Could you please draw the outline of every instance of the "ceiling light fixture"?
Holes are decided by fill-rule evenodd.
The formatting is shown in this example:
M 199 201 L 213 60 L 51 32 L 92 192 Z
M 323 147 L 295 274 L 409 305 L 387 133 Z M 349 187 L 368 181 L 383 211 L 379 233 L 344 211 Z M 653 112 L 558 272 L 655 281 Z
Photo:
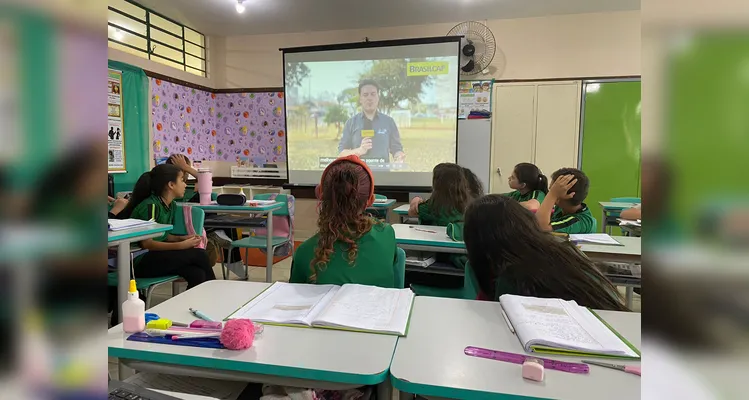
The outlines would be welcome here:
M 236 11 L 241 14 L 242 13 L 245 11 L 245 7 L 243 3 L 243 0 L 237 0 L 237 3 L 235 7 Z
M 120 29 L 116 28 L 115 27 L 114 37 L 115 39 L 120 41 L 123 40 L 124 36 L 124 35 Z

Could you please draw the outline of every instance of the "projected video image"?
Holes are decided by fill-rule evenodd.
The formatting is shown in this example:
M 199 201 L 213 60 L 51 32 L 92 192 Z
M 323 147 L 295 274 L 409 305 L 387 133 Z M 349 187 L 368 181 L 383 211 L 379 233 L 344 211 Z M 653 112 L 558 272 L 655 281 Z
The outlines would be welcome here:
M 285 80 L 289 166 L 290 170 L 313 171 L 322 170 L 337 157 L 353 154 L 359 155 L 374 171 L 430 172 L 437 163 L 455 161 L 457 88 L 457 57 L 427 57 L 429 58 L 287 62 Z

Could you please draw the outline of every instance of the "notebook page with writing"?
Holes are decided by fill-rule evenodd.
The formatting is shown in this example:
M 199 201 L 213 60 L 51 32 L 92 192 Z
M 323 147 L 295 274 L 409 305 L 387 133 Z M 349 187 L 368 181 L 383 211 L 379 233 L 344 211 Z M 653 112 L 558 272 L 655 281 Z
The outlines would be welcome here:
M 335 327 L 374 332 L 405 335 L 414 295 L 410 289 L 389 289 L 363 285 L 351 284 L 345 284 L 313 322 L 313 326 Z
M 291 284 L 283 282 L 276 282 L 267 289 L 231 315 L 226 319 L 248 318 L 254 321 L 261 322 L 283 324 L 309 325 L 334 296 L 341 287 L 334 285 Z
M 587 243 L 607 245 L 611 245 L 622 246 L 622 244 L 613 238 L 609 235 L 604 233 L 595 233 L 591 234 L 569 234 L 570 241 L 574 242 Z
M 541 346 L 600 354 L 633 357 L 639 356 L 624 343 L 588 310 L 573 301 L 566 301 L 559 299 L 547 299 L 509 295 L 501 295 L 500 300 L 501 304 L 512 324 L 525 350 L 531 352 L 533 346 Z
M 153 224 L 153 220 L 147 220 L 131 219 L 108 219 L 108 225 L 110 231 L 118 231 L 137 227 L 147 225 Z

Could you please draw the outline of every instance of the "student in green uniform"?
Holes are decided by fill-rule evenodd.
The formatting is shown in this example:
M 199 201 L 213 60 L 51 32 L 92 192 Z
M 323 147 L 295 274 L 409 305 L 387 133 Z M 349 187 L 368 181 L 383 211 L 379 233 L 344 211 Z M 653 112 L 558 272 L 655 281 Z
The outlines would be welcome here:
M 562 240 L 538 229 L 535 217 L 516 202 L 505 196 L 495 194 L 485 196 L 473 202 L 466 211 L 464 231 L 464 238 L 471 268 L 481 291 L 480 299 L 497 301 L 502 294 L 511 294 L 547 298 L 558 298 L 575 301 L 580 305 L 597 309 L 627 311 L 620 296 L 608 279 L 600 273 L 593 263 L 570 242 Z
M 433 170 L 432 194 L 429 199 L 425 201 L 420 197 L 416 196 L 410 202 L 409 216 L 419 217 L 419 223 L 425 225 L 446 226 L 450 223 L 462 222 L 465 209 L 472 198 L 468 180 L 463 168 L 453 163 L 440 163 Z
M 135 278 L 146 278 L 173 275 L 178 275 L 186 279 L 189 289 L 209 280 L 214 280 L 215 276 L 206 251 L 196 247 L 201 240 L 199 236 L 177 236 L 166 232 L 159 237 L 141 241 L 139 246 L 150 251 L 134 259 Z M 143 174 L 136 183 L 128 205 L 121 213 L 130 218 L 145 220 L 153 220 L 159 223 L 173 225 L 177 208 L 176 199 L 184 196 L 186 185 L 181 168 L 171 164 L 162 164 Z
M 471 197 L 474 199 L 478 198 L 484 195 L 484 189 L 482 184 L 478 177 L 468 168 L 462 167 L 468 186 Z
M 550 231 L 574 234 L 594 233 L 596 229 L 596 222 L 587 205 L 583 202 L 587 196 L 589 188 L 589 179 L 581 170 L 573 168 L 562 168 L 552 173 L 552 186 L 536 214 L 539 226 L 544 231 Z
M 515 190 L 505 195 L 521 203 L 522 206 L 534 212 L 538 210 L 548 191 L 548 182 L 546 177 L 537 166 L 531 163 L 520 163 L 515 166 L 512 174 L 508 179 L 509 188 Z
M 395 287 L 394 265 L 396 254 L 395 232 L 391 226 L 372 217 L 365 211 L 374 201 L 374 180 L 370 169 L 355 154 L 337 159 L 326 168 L 315 192 L 319 201 L 318 233 L 300 245 L 295 253 L 292 264 L 290 282 L 295 283 L 333 284 L 340 285 L 352 283 L 391 288 Z

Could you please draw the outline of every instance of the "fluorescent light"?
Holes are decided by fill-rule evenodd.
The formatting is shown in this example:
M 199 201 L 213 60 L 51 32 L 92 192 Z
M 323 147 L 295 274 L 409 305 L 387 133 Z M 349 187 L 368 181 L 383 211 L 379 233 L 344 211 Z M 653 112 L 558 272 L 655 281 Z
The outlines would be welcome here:
M 114 37 L 116 40 L 121 41 L 123 40 L 124 36 L 124 35 L 120 29 L 116 28 L 115 27 Z
M 243 0 L 238 0 L 238 1 L 235 7 L 237 12 L 241 14 L 242 13 L 245 11 L 245 7 L 243 4 Z
M 590 83 L 586 84 L 586 93 L 595 93 L 599 91 L 600 89 L 600 84 L 598 83 Z

